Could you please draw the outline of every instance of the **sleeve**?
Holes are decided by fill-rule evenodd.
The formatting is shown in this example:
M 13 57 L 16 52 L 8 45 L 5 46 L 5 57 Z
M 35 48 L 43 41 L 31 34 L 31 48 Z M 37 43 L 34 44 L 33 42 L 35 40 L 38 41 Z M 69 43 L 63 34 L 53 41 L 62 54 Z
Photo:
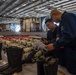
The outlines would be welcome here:
M 67 46 L 76 36 L 76 24 L 74 16 L 70 15 L 67 14 L 64 19 L 65 24 L 64 22 L 63 25 L 63 31 L 61 31 L 62 35 L 62 37 L 54 43 L 54 47 L 57 48 L 59 48 L 63 46 Z

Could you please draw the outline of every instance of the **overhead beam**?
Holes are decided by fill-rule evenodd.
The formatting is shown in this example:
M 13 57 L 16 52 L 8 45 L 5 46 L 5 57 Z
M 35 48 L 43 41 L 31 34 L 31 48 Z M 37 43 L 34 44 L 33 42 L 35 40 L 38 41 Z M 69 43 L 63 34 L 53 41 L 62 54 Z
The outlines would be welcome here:
M 3 10 L 0 14 L 4 15 L 4 14 L 9 12 L 13 9 L 14 9 L 19 6 L 26 1 L 24 0 L 12 0 L 15 2 L 13 2 L 9 5 L 7 5 L 9 6 L 4 9 L 6 10 Z
M 18 10 L 16 13 L 10 14 L 11 16 L 17 14 L 22 14 L 27 13 L 25 12 L 30 10 L 35 8 L 34 7 L 36 8 L 38 6 L 40 9 L 41 7 L 39 6 L 43 6 L 42 7 L 47 5 L 51 3 L 52 2 L 44 2 L 39 4 L 38 2 L 38 4 L 34 3 L 35 4 L 31 7 L 26 9 L 25 7 L 22 12 L 20 9 L 20 13 Z M 35 5 L 36 5 L 36 6 L 35 7 Z
M 6 0 L 0 7 L 0 13 L 3 9 L 4 11 L 4 8 L 10 4 L 13 0 Z

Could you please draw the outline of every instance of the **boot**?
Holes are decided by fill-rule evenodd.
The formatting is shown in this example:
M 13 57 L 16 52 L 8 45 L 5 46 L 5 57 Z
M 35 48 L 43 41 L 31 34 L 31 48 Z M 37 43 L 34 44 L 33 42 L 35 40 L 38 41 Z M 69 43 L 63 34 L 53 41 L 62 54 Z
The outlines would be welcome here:
M 1 73 L 12 65 L 11 64 L 10 58 L 8 52 L 10 49 L 8 48 L 6 48 L 6 50 L 8 62 L 7 64 L 0 66 L 0 73 Z
M 50 72 L 49 67 L 50 69 L 49 64 L 44 64 L 44 75 L 50 75 Z
M 52 73 L 53 71 L 52 75 L 57 75 L 58 67 L 58 61 L 56 61 L 52 66 Z M 51 66 L 50 65 L 50 67 L 51 67 Z
M 44 75 L 44 69 L 43 65 L 45 61 L 40 59 L 37 61 L 37 75 Z
M 0 43 L 0 60 L 2 60 L 2 54 L 1 56 L 2 48 L 2 43 Z
M 58 64 L 58 60 L 57 60 L 53 58 L 53 61 L 52 59 L 48 61 L 48 62 L 44 64 L 44 67 L 45 75 L 57 75 Z
M 2 72 L 3 75 L 10 75 L 16 72 L 21 72 L 22 70 L 22 62 L 21 61 L 22 57 L 23 49 L 22 49 L 15 47 L 10 47 L 10 50 L 8 52 L 10 59 L 11 63 L 11 67 Z

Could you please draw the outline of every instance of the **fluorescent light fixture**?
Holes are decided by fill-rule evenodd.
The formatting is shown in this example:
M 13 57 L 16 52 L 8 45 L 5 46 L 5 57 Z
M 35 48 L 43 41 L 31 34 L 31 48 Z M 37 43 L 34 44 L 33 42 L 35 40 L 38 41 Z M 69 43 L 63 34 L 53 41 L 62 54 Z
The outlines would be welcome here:
M 57 8 L 58 10 L 62 8 Z
M 18 8 L 14 9 L 16 10 L 20 9 Z
M 12 13 L 14 11 L 9 11 Z
M 54 4 L 50 4 L 50 6 L 54 6 Z
M 31 0 L 34 1 L 36 0 Z
M 21 5 L 24 6 L 26 6 L 26 4 Z
M 6 0 L 2 0 L 4 1 Z

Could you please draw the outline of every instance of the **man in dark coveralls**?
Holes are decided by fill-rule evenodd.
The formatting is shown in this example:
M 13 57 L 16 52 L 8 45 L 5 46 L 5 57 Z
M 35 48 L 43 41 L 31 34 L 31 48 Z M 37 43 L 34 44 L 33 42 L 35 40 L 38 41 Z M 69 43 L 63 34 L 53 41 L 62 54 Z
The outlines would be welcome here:
M 57 50 L 61 47 L 65 47 L 64 48 L 65 53 L 64 51 L 65 56 L 64 59 L 65 57 L 65 62 L 67 70 L 71 73 L 76 75 L 76 15 L 72 13 L 65 12 L 63 13 L 55 9 L 56 10 L 52 10 L 50 14 L 50 15 L 52 19 L 52 20 L 58 22 L 56 21 L 60 22 L 59 31 L 59 39 L 55 42 L 48 45 L 45 47 L 49 50 L 47 51 Z
M 43 39 L 41 40 L 44 44 L 48 45 L 46 44 L 52 43 L 56 41 L 57 37 L 58 26 L 54 24 L 55 23 L 51 20 L 53 19 L 47 19 L 45 22 L 46 26 L 49 30 L 47 32 L 47 39 Z M 44 55 L 46 56 L 50 56 L 55 57 L 55 55 L 54 51 L 49 51 Z
M 57 33 L 58 29 L 57 25 L 54 24 L 52 20 L 53 19 L 47 19 L 45 22 L 46 26 L 49 30 L 47 32 L 47 39 L 42 39 L 43 43 L 47 44 L 55 42 L 57 38 Z

